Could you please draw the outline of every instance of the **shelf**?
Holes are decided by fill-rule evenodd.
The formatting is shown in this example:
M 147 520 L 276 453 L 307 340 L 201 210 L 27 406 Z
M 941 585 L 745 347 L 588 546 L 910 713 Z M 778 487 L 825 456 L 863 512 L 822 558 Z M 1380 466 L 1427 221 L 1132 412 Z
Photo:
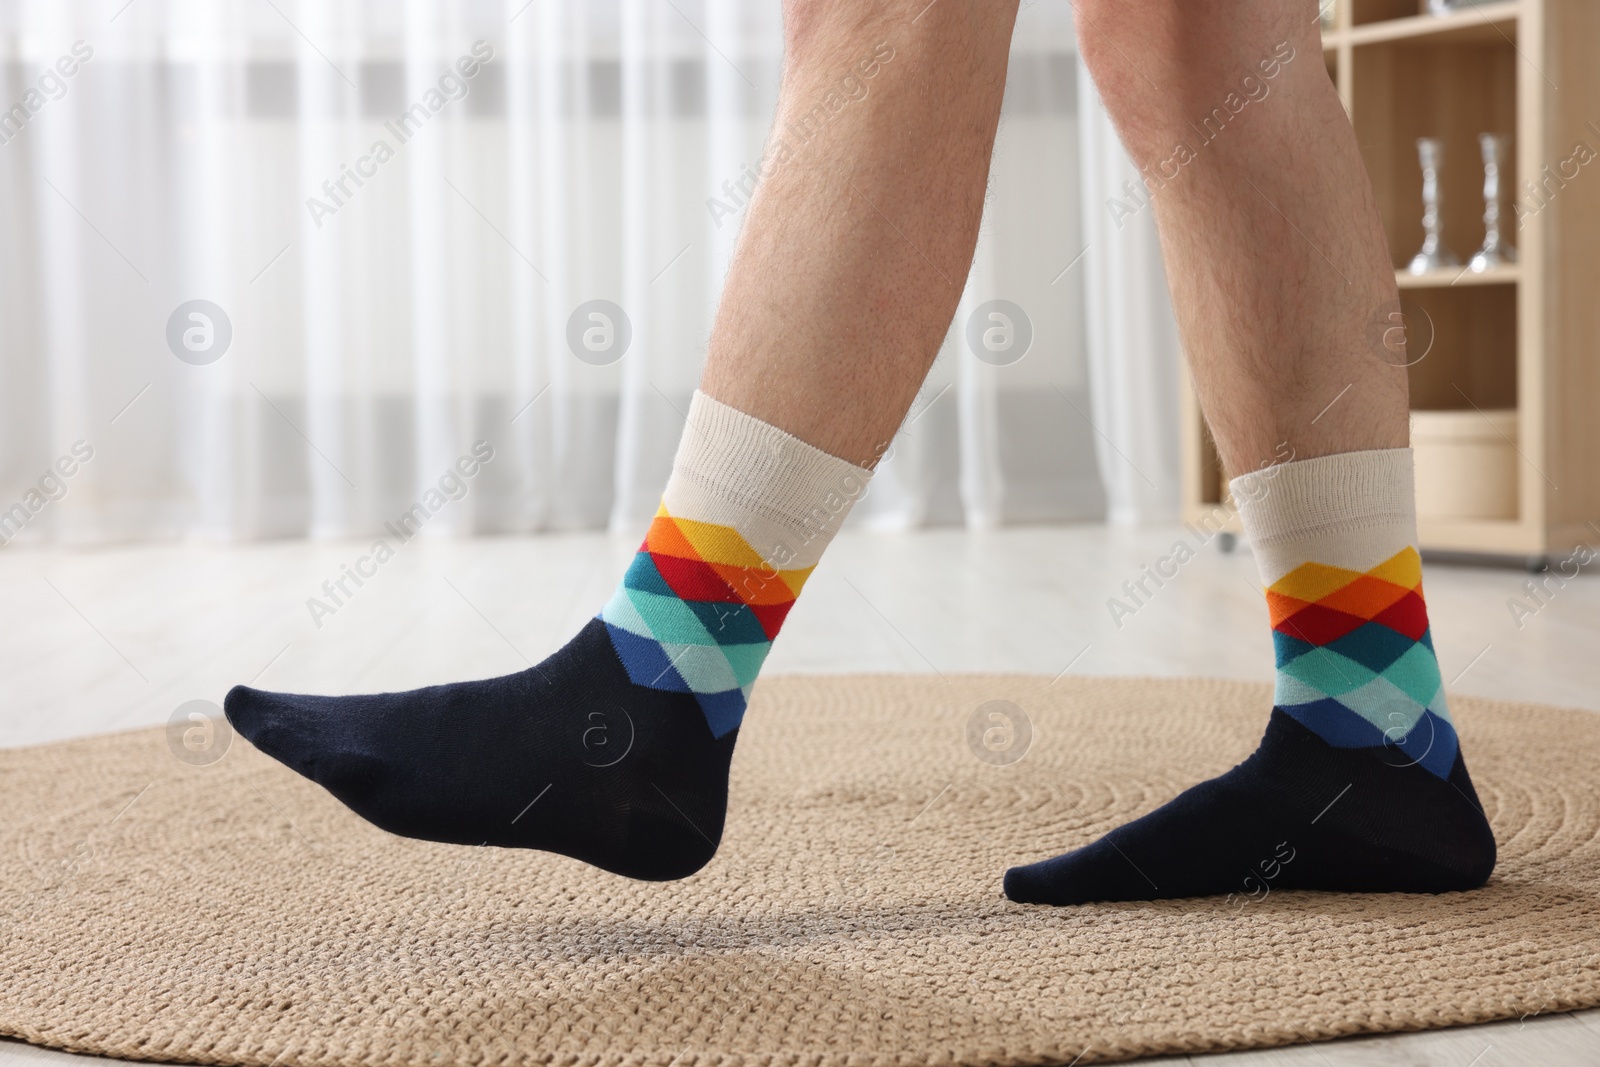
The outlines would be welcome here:
M 1401 289 L 1423 289 L 1471 286 L 1515 284 L 1521 280 L 1521 265 L 1514 264 L 1482 273 L 1474 273 L 1463 267 L 1431 272 L 1424 274 L 1413 274 L 1403 268 L 1396 271 L 1397 286 Z
M 1418 517 L 1419 540 L 1424 554 L 1439 552 L 1455 552 L 1479 555 L 1519 556 L 1544 552 L 1546 548 L 1542 532 L 1538 527 L 1512 519 L 1465 519 L 1434 517 Z M 1210 520 L 1209 528 L 1217 529 L 1217 512 L 1228 506 L 1223 503 L 1204 503 L 1185 509 L 1185 522 L 1198 523 Z M 1220 525 L 1220 531 L 1243 537 L 1243 525 L 1236 511 L 1230 511 Z M 1581 530 L 1558 541 L 1561 546 L 1580 542 L 1586 530 Z
M 1430 43 L 1476 43 L 1515 42 L 1517 37 L 1517 22 L 1522 9 L 1522 0 L 1500 0 L 1443 16 L 1423 15 L 1383 20 L 1355 26 L 1342 32 L 1352 45 L 1405 42 L 1413 40 Z
M 1337 0 L 1337 22 L 1312 27 L 1353 128 L 1394 264 L 1409 358 L 1406 372 L 1412 404 L 1425 411 L 1462 412 L 1467 420 L 1515 410 L 1517 430 L 1477 456 L 1466 445 L 1454 470 L 1437 469 L 1430 484 L 1455 491 L 1488 490 L 1515 451 L 1515 508 L 1506 506 L 1503 491 L 1491 507 L 1433 501 L 1418 525 L 1423 552 L 1534 558 L 1561 553 L 1600 534 L 1600 418 L 1595 417 L 1600 378 L 1594 338 L 1600 337 L 1600 302 L 1593 299 L 1600 255 L 1600 182 L 1566 181 L 1556 210 L 1514 218 L 1512 204 L 1502 203 L 1502 223 L 1524 262 L 1476 275 L 1461 266 L 1414 276 L 1405 268 L 1424 239 L 1419 137 L 1438 137 L 1446 147 L 1439 180 L 1444 242 L 1465 260 L 1484 242 L 1483 177 L 1478 138 L 1484 131 L 1509 135 L 1513 142 L 1502 168 L 1503 195 L 1514 199 L 1519 178 L 1538 180 L 1539 168 L 1570 155 L 1562 139 L 1586 128 L 1600 94 L 1600 0 L 1494 0 L 1439 16 L 1419 14 L 1419 0 Z M 1217 453 L 1188 378 L 1183 379 L 1183 510 L 1191 517 L 1208 513 L 1227 492 Z M 1444 518 L 1451 509 L 1500 518 Z

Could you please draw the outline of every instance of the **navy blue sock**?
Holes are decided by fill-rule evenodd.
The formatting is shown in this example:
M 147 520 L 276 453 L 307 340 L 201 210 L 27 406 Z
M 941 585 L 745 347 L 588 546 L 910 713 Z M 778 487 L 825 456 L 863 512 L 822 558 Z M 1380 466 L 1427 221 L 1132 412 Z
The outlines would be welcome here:
M 1495 863 L 1495 843 L 1459 751 L 1445 777 L 1431 772 L 1398 747 L 1336 748 L 1276 707 L 1262 742 L 1247 760 L 1223 775 L 1192 787 L 1164 806 L 1118 828 L 1092 844 L 1055 858 L 1007 871 L 1004 893 L 1016 902 L 1058 905 L 1232 894 L 1242 903 L 1284 888 L 1361 892 L 1441 892 L 1476 888 L 1487 879 Z
M 226 697 L 226 714 L 237 730 L 261 750 L 322 786 L 363 818 L 394 834 L 448 843 L 541 849 L 561 853 L 628 877 L 656 880 L 685 877 L 712 859 L 723 831 L 729 766 L 738 730 L 715 737 L 694 694 L 636 685 L 629 677 L 598 617 L 560 650 L 534 668 L 500 678 L 425 688 L 405 693 L 339 697 L 280 695 L 237 686 Z

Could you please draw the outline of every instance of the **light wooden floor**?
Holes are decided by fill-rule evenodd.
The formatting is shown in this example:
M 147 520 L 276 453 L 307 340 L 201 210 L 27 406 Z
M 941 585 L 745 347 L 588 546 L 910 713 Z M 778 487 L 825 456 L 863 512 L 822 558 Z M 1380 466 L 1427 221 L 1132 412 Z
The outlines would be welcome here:
M 352 692 L 402 688 L 519 670 L 557 647 L 605 602 L 637 539 L 577 535 L 408 544 L 318 629 L 305 602 L 365 550 L 359 543 L 144 547 L 91 551 L 0 549 L 0 597 L 9 623 L 0 637 L 0 747 L 163 723 L 184 700 L 220 698 L 235 682 L 310 692 Z M 766 671 L 1005 671 L 1218 676 L 1271 680 L 1271 642 L 1250 555 L 1203 552 L 1117 628 L 1105 602 L 1169 550 L 1179 530 L 1116 531 L 1086 526 L 975 533 L 948 531 L 904 535 L 852 533 L 839 539 L 788 620 Z M 1439 566 L 1427 572 L 1428 601 L 1445 676 L 1455 691 L 1600 709 L 1600 577 L 1586 576 L 1544 597 L 1548 605 L 1517 623 L 1507 601 L 1526 594 L 1521 570 Z M 1600 1065 L 1600 1011 L 1429 1033 L 1365 1038 L 1238 1054 L 1152 1061 L 1218 1067 L 1389 1065 L 1460 1067 Z M 0 1041 L 0 1066 L 66 1064 L 66 1055 Z

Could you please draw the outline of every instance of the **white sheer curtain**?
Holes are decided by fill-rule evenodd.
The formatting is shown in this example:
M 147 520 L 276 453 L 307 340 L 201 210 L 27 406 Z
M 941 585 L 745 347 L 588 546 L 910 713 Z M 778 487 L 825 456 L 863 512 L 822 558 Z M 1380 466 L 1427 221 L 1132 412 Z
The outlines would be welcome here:
M 748 190 L 744 176 L 762 153 L 782 59 L 778 0 L 515 0 L 471 3 L 262 0 L 17 0 L 0 8 L 0 270 L 0 541 L 365 536 L 423 503 L 429 533 L 641 527 L 669 467 Z M 1148 338 L 1098 339 L 1091 376 L 1083 285 L 1116 285 L 1080 215 L 1078 85 L 1067 5 L 1031 6 L 1022 14 L 977 265 L 950 336 L 858 520 L 879 525 L 1075 520 L 1123 508 L 1119 450 L 1157 479 L 1135 442 L 1169 419 L 1139 406 L 1153 381 L 1115 368 Z M 1022 359 L 975 356 L 967 324 L 990 322 L 995 299 L 1019 308 L 1033 340 Z M 494 449 L 491 463 L 461 461 L 479 441 Z M 80 441 L 93 457 L 56 466 Z M 180 359 L 184 329 L 202 346 Z

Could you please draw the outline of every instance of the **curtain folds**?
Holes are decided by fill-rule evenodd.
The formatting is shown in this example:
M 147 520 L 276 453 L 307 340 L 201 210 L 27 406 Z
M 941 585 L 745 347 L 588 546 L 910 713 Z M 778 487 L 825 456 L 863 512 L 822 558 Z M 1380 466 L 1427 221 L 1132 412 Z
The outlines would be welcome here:
M 84 542 L 193 538 L 364 537 L 409 514 L 432 534 L 599 528 L 637 532 L 653 510 L 679 434 L 773 107 L 782 59 L 779 4 L 715 0 L 563 0 L 374 4 L 351 0 L 92 3 L 19 0 L 0 13 L 0 246 L 0 540 Z M 1027 8 L 1017 35 L 990 197 L 972 277 L 943 350 L 855 521 L 882 526 L 1060 521 L 1169 511 L 1171 418 L 1145 403 L 1170 404 L 1171 335 L 1150 322 L 1153 246 L 1100 233 L 1114 140 L 1085 124 L 1067 6 Z M 1117 453 L 1139 464 L 1155 486 L 1130 485 Z M 93 457 L 59 473 L 79 441 Z

